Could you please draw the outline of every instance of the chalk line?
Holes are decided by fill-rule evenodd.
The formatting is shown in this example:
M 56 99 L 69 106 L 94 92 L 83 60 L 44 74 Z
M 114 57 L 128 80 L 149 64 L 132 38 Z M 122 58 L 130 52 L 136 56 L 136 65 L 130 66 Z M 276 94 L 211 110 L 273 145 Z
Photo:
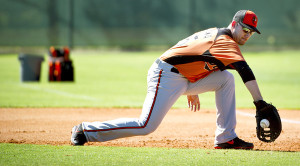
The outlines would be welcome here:
M 90 97 L 90 96 L 74 94 L 63 91 L 55 90 L 56 89 L 42 88 L 26 84 L 19 84 L 20 86 L 25 88 L 34 90 L 38 91 L 42 91 L 45 92 L 59 95 L 68 97 L 73 98 L 86 100 L 91 101 L 99 101 L 99 99 L 98 98 Z
M 283 118 L 281 118 L 282 123 L 283 122 L 296 124 L 300 124 L 300 121 L 287 119 Z M 255 114 L 247 113 L 239 111 L 236 111 L 237 113 L 243 116 L 251 117 L 255 117 Z

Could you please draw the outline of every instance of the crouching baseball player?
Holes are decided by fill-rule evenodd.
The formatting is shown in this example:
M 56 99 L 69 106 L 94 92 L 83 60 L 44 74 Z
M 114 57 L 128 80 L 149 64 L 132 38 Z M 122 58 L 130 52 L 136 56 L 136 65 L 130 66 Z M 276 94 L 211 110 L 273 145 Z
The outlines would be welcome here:
M 254 145 L 244 141 L 238 137 L 235 131 L 236 123 L 236 114 L 235 91 L 234 76 L 226 69 L 234 69 L 239 73 L 242 79 L 253 98 L 256 106 L 263 107 L 268 104 L 264 101 L 253 73 L 242 55 L 238 45 L 244 45 L 254 32 L 260 33 L 257 28 L 257 17 L 255 13 L 249 10 L 240 10 L 235 15 L 232 21 L 227 28 L 212 28 L 198 32 L 180 41 L 174 46 L 168 50 L 156 60 L 148 71 L 147 82 L 148 85 L 147 94 L 143 105 L 142 112 L 139 118 L 124 118 L 102 122 L 84 122 L 72 128 L 71 144 L 76 145 L 82 145 L 87 142 L 102 142 L 127 137 L 150 134 L 156 130 L 171 107 L 181 95 L 187 95 L 188 104 L 192 111 L 200 111 L 200 104 L 198 94 L 214 90 L 215 94 L 217 113 L 217 128 L 215 132 L 215 149 L 222 149 L 228 148 L 233 149 L 253 149 Z

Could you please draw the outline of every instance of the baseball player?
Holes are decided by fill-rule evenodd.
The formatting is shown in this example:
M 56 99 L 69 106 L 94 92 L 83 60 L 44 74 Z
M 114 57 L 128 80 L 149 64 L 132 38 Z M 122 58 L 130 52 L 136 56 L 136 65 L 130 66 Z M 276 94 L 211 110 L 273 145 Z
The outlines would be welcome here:
M 127 137 L 150 134 L 156 130 L 171 107 L 181 95 L 187 95 L 188 105 L 192 111 L 200 111 L 200 104 L 198 94 L 210 91 L 214 91 L 216 101 L 217 115 L 214 148 L 219 149 L 231 148 L 238 149 L 253 149 L 254 145 L 244 141 L 238 137 L 235 131 L 236 123 L 236 114 L 235 91 L 234 76 L 226 69 L 234 69 L 239 73 L 245 85 L 251 94 L 255 102 L 263 101 L 255 76 L 242 55 L 238 45 L 244 45 L 247 41 L 255 32 L 260 33 L 257 28 L 257 17 L 255 13 L 249 10 L 240 10 L 235 15 L 232 21 L 227 28 L 212 28 L 198 32 L 180 41 L 174 46 L 168 50 L 156 60 L 148 71 L 147 82 L 148 87 L 146 97 L 143 105 L 142 112 L 139 118 L 124 118 L 102 122 L 84 122 L 72 128 L 71 144 L 76 145 L 82 145 L 87 142 L 102 142 Z

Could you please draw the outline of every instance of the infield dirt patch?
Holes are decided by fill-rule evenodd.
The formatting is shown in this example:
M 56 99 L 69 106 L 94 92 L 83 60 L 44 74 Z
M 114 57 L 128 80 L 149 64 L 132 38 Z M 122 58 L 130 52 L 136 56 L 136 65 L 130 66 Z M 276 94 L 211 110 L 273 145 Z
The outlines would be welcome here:
M 0 143 L 7 143 L 45 144 L 58 145 L 70 145 L 71 128 L 76 125 L 84 121 L 103 121 L 126 117 L 139 117 L 141 109 L 124 109 L 70 108 L 0 108 Z M 213 110 L 202 110 L 199 112 L 192 112 L 187 109 L 171 109 L 157 130 L 152 134 L 145 136 L 139 136 L 127 138 L 101 143 L 88 143 L 85 145 L 102 146 L 116 146 L 139 147 L 159 147 L 182 148 L 200 148 L 213 149 L 214 141 L 214 134 L 216 127 L 215 123 L 216 119 L 216 112 Z M 254 114 L 255 110 L 240 110 L 237 114 L 237 126 L 236 131 L 239 137 L 246 141 L 253 142 L 255 146 L 255 150 L 295 151 L 300 151 L 300 129 L 299 125 L 300 119 L 300 111 L 284 110 L 278 112 L 283 120 L 283 129 L 282 133 L 276 141 L 272 143 L 266 143 L 259 141 L 256 137 L 255 129 L 256 125 L 254 117 L 248 116 L 249 114 Z

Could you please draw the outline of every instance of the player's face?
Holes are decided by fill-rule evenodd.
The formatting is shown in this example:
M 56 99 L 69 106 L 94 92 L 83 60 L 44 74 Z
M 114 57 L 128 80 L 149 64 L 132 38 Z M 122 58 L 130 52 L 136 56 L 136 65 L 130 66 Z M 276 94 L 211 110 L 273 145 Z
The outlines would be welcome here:
M 236 24 L 236 25 L 233 31 L 233 39 L 240 45 L 244 45 L 251 36 L 253 35 L 254 31 L 250 29 L 243 27 L 239 24 Z

